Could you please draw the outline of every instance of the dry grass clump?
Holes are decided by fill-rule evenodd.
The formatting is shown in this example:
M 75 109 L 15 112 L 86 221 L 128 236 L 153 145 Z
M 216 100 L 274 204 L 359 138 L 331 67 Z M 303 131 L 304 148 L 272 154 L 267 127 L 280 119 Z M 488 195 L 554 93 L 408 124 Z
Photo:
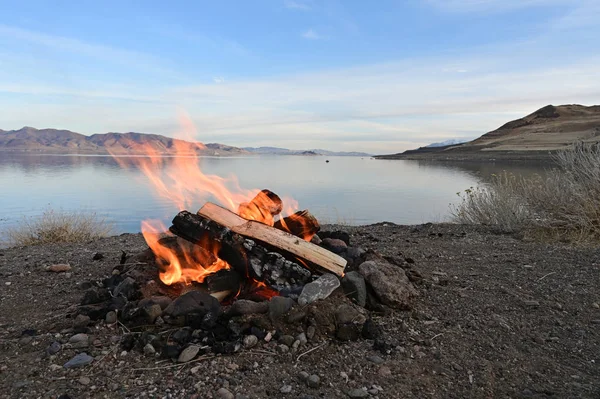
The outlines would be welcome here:
M 461 195 L 461 202 L 450 210 L 455 222 L 459 223 L 492 225 L 505 232 L 524 232 L 534 236 L 579 242 L 598 241 L 600 237 L 600 146 L 596 144 L 578 143 L 570 148 L 559 152 L 555 157 L 556 168 L 549 171 L 545 177 L 522 178 L 505 173 L 493 177 L 491 182 L 481 187 L 468 189 Z
M 70 211 L 58 211 L 51 209 L 47 209 L 40 216 L 36 217 L 24 218 L 18 225 L 7 228 L 4 233 L 4 240 L 8 246 L 24 246 L 57 243 L 84 242 L 110 235 L 113 231 L 113 226 L 104 219 L 99 217 L 94 213 Z

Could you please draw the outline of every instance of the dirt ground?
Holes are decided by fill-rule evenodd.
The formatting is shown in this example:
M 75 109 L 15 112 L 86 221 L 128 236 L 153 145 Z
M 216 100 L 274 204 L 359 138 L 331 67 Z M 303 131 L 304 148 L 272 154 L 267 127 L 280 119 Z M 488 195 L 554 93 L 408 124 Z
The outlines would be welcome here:
M 311 351 L 302 355 L 276 352 L 267 344 L 226 356 L 204 356 L 193 363 L 179 364 L 134 351 L 124 352 L 118 343 L 124 329 L 101 322 L 89 329 L 90 347 L 84 350 L 95 359 L 88 367 L 67 370 L 61 366 L 83 349 L 71 349 L 65 344 L 74 333 L 66 316 L 81 300 L 84 282 L 109 276 L 124 251 L 133 254 L 146 248 L 141 235 L 122 235 L 83 244 L 43 246 L 0 250 L 0 398 L 110 398 L 133 397 L 160 398 L 342 398 L 346 397 L 397 398 L 600 398 L 600 251 L 522 241 L 517 237 L 495 234 L 483 228 L 448 225 L 397 226 L 390 223 L 359 227 L 339 227 L 351 233 L 352 244 L 372 249 L 386 256 L 402 256 L 414 260 L 413 268 L 423 276 L 414 310 L 372 316 L 383 329 L 389 346 L 377 349 L 372 341 L 341 342 L 324 336 L 309 343 Z M 70 274 L 45 272 L 45 265 L 68 262 L 72 267 Z M 313 388 L 300 378 L 302 371 L 321 377 Z M 56 355 L 47 355 L 47 348 L 55 340 L 63 345 Z M 105 256 L 100 261 L 91 260 L 97 251 Z

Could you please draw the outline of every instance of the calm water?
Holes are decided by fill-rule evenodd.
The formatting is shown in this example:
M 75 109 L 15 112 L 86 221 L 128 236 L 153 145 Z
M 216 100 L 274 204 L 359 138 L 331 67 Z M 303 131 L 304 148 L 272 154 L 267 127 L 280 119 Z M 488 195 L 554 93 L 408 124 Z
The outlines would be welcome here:
M 479 183 L 489 175 L 505 169 L 515 173 L 531 174 L 543 171 L 544 166 L 532 164 L 435 163 L 420 161 L 388 161 L 356 157 L 330 157 L 328 164 L 323 157 L 263 156 L 229 158 L 202 158 L 199 162 L 204 173 L 226 177 L 235 173 L 242 188 L 268 188 L 282 196 L 291 196 L 298 201 L 301 209 L 310 209 L 323 223 L 338 222 L 353 224 L 364 224 L 387 221 L 403 224 L 443 221 L 447 219 L 450 203 L 457 201 L 456 193 Z M 118 232 L 139 232 L 142 219 L 155 218 L 169 222 L 177 212 L 176 207 L 168 201 L 157 196 L 143 174 L 134 167 L 123 169 L 109 156 L 67 156 L 10 154 L 0 152 L 0 229 L 25 217 L 38 215 L 46 208 L 95 212 L 113 222 Z M 190 211 L 195 211 L 204 203 L 199 198 Z

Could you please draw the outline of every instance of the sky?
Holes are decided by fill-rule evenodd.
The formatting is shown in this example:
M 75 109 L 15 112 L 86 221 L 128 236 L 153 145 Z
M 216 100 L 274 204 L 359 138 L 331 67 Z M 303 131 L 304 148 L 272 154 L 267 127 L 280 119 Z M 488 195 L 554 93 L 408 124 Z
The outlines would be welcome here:
M 186 113 L 195 124 L 194 139 L 237 146 L 276 146 L 297 149 L 321 149 L 393 153 L 448 139 L 472 139 L 548 104 L 600 104 L 600 0 L 364 0 L 144 1 L 0 1 L 0 130 L 18 129 L 24 126 L 62 128 L 86 134 L 131 131 L 180 136 L 179 114 Z

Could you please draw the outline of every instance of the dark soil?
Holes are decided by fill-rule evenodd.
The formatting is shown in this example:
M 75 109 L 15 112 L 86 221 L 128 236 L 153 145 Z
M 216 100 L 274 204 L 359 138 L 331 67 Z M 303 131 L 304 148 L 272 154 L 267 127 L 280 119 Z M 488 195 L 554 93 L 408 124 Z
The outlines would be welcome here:
M 145 397 L 149 398 L 218 397 L 216 392 L 223 386 L 239 398 L 344 398 L 351 389 L 366 387 L 372 398 L 492 398 L 600 398 L 600 253 L 596 250 L 527 242 L 505 235 L 496 235 L 483 228 L 446 225 L 398 226 L 389 223 L 362 227 L 340 227 L 351 233 L 352 244 L 370 248 L 384 255 L 412 259 L 412 269 L 425 278 L 417 286 L 419 294 L 413 310 L 376 315 L 373 320 L 384 330 L 384 343 L 365 340 L 347 343 L 323 335 L 308 344 L 312 351 L 301 356 L 275 352 L 269 344 L 225 356 L 206 356 L 196 363 L 177 364 L 146 355 L 138 351 L 123 352 L 118 342 L 125 329 L 100 322 L 88 330 L 91 344 L 85 351 L 96 359 L 84 368 L 68 370 L 60 367 L 80 350 L 63 348 L 54 356 L 45 353 L 52 341 L 66 342 L 74 333 L 71 320 L 66 318 L 82 299 L 82 283 L 108 276 L 124 251 L 132 255 L 147 248 L 140 235 L 125 235 L 80 244 L 11 248 L 0 252 L 0 397 L 15 398 L 87 398 Z M 46 272 L 43 266 L 68 262 L 72 267 L 71 274 Z M 317 387 L 310 387 L 298 377 L 302 371 L 321 377 Z M 334 305 L 335 296 L 322 302 L 323 310 Z M 104 255 L 103 260 L 91 260 L 97 251 Z M 292 386 L 289 393 L 280 392 L 284 385 Z

